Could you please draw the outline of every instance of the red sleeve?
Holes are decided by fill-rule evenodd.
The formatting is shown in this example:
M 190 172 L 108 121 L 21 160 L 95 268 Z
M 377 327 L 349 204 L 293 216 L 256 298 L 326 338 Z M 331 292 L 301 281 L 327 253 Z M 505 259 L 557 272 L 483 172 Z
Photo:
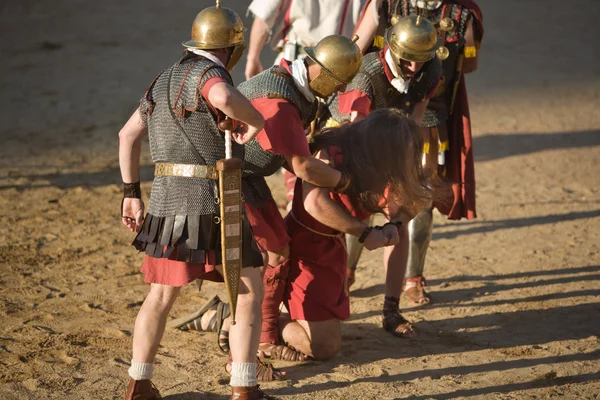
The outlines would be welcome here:
M 342 114 L 349 114 L 354 111 L 364 115 L 369 115 L 371 108 L 371 101 L 367 94 L 359 90 L 355 89 L 347 92 L 341 93 L 339 96 L 339 112 Z
M 262 115 L 265 121 L 263 130 L 257 135 L 256 139 L 264 150 L 272 152 L 279 155 L 296 156 L 311 156 L 303 124 L 299 112 L 295 106 L 285 100 L 277 98 L 262 98 L 251 101 L 251 103 Z
M 203 85 L 202 89 L 201 94 L 205 101 L 209 104 L 208 95 L 210 91 L 214 85 L 221 82 L 225 83 L 229 83 L 225 78 L 216 76 L 207 80 Z

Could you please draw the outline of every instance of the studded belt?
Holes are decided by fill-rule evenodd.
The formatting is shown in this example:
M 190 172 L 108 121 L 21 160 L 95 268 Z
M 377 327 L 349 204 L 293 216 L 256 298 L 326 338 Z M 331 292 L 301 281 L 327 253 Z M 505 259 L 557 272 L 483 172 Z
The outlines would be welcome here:
M 174 176 L 196 178 L 201 178 L 218 180 L 218 172 L 214 166 L 191 164 L 160 163 L 159 163 L 156 163 L 155 168 L 155 176 Z

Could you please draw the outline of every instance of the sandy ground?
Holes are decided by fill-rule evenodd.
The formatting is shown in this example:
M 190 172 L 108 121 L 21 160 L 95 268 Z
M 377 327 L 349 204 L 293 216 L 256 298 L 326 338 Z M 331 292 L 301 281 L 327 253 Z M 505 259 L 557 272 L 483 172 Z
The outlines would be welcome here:
M 427 273 L 435 302 L 424 308 L 403 307 L 420 332 L 415 340 L 397 340 L 380 329 L 383 280 L 380 250 L 363 255 L 352 297 L 353 316 L 343 327 L 344 344 L 341 353 L 328 363 L 278 364 L 288 372 L 288 381 L 264 385 L 271 394 L 291 399 L 445 399 L 462 398 L 523 399 L 536 398 L 597 399 L 600 392 L 600 306 L 600 56 L 594 28 L 600 17 L 600 7 L 595 0 L 548 1 L 480 0 L 487 25 L 479 72 L 469 77 L 477 170 L 479 219 L 452 224 L 437 214 Z M 153 77 L 177 58 L 193 17 L 208 1 L 68 1 L 16 0 L 0 2 L 0 290 L 0 399 L 106 399 L 122 397 L 126 388 L 133 322 L 148 289 L 139 273 L 142 256 L 127 244 L 133 239 L 118 220 L 120 193 L 116 135 Z M 168 399 L 228 399 L 227 377 L 214 335 L 168 331 L 157 356 L 155 383 Z M 222 287 L 207 283 L 200 294 L 191 284 L 175 305 L 173 317 L 192 311 Z M 145 154 L 143 188 L 147 197 L 153 167 Z M 229 1 L 243 14 L 247 3 Z M 271 180 L 280 196 L 281 179 Z M 240 82 L 243 61 L 233 77 Z

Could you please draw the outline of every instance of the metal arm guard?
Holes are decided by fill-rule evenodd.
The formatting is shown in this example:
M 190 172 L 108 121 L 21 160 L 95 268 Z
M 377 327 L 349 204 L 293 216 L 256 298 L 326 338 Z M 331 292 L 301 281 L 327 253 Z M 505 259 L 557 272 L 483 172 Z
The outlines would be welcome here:
M 409 245 L 409 250 L 406 274 L 404 278 L 413 278 L 422 276 L 424 268 L 426 254 L 432 235 L 432 209 L 428 209 L 421 212 L 413 219 L 408 223 Z

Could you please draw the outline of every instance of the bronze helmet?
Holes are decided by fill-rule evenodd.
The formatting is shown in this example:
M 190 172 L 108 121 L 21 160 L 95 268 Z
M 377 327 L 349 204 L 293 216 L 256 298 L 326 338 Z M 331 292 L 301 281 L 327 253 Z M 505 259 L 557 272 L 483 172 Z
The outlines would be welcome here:
M 431 60 L 435 55 L 440 43 L 438 33 L 433 23 L 421 16 L 410 15 L 399 19 L 394 25 L 387 29 L 385 36 L 386 41 L 390 47 L 392 57 L 397 64 L 400 64 L 400 60 L 404 60 L 412 62 L 425 62 Z
M 362 54 L 355 42 L 359 39 L 356 35 L 351 39 L 340 35 L 331 35 L 322 39 L 313 47 L 308 47 L 304 48 L 308 58 L 321 66 L 321 73 L 315 78 L 310 81 L 309 85 L 312 91 L 317 95 L 326 98 L 338 90 L 342 86 L 351 82 L 358 72 L 362 61 Z
M 229 8 L 221 7 L 220 0 L 216 0 L 216 7 L 208 7 L 198 13 L 193 22 L 192 26 L 191 39 L 183 43 L 184 47 L 196 48 L 205 50 L 226 48 L 230 47 L 234 48 L 226 67 L 230 71 L 240 59 L 246 46 L 244 35 L 245 29 L 242 20 L 236 12 Z

